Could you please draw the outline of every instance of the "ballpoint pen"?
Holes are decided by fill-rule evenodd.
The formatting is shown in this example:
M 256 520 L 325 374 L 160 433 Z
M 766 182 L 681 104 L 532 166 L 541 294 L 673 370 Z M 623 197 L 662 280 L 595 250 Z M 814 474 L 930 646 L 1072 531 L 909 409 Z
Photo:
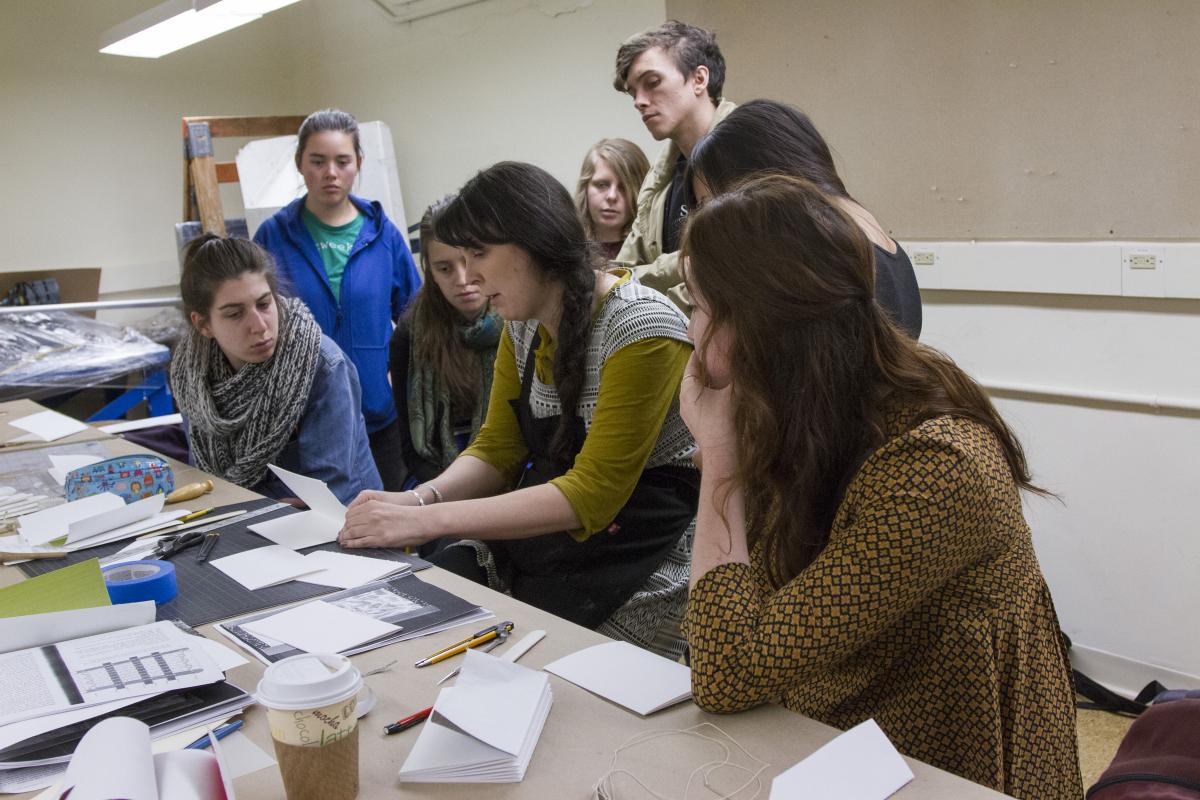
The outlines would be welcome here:
M 201 563 L 206 561 L 216 545 L 221 535 L 219 531 L 213 531 L 206 534 L 204 538 L 203 543 L 196 559 L 196 563 Z
M 214 510 L 213 506 L 209 508 L 198 510 L 185 515 L 178 520 L 181 522 L 188 522 L 210 513 Z
M 506 633 L 511 632 L 514 626 L 510 620 L 484 629 L 478 632 L 473 636 L 451 645 L 417 662 L 413 665 L 418 668 L 431 665 L 463 652 L 469 649 L 488 642 L 500 635 L 502 630 Z
M 422 722 L 429 717 L 434 707 L 430 706 L 407 717 L 401 719 L 394 723 L 384 726 L 385 735 L 391 735 L 408 729 Z
M 239 719 L 219 727 L 212 731 L 212 735 L 219 741 L 243 726 L 243 721 Z M 207 733 L 184 747 L 184 749 L 205 749 L 211 745 L 210 737 Z

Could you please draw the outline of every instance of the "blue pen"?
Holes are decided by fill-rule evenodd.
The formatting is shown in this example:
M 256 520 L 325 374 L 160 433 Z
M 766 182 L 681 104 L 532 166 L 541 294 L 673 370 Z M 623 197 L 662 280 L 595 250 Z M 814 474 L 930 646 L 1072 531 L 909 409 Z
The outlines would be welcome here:
M 217 740 L 221 740 L 231 733 L 239 729 L 243 725 L 243 721 L 239 719 L 231 722 L 216 729 L 213 732 Z M 203 749 L 208 748 L 211 744 L 209 736 L 207 733 L 193 742 L 187 745 L 184 749 Z

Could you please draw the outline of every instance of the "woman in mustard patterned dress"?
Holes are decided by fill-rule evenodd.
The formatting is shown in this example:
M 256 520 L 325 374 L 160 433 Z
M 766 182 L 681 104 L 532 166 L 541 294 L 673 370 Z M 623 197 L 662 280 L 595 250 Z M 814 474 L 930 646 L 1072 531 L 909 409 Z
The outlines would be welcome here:
M 758 177 L 712 199 L 692 216 L 682 247 L 687 283 L 696 304 L 689 328 L 696 350 L 682 380 L 681 411 L 701 450 L 702 476 L 685 631 L 691 648 L 693 695 L 702 709 L 730 713 L 772 701 L 842 729 L 873 717 L 902 752 L 992 788 L 1028 800 L 1077 800 L 1082 796 L 1069 668 L 1055 613 L 1022 512 L 1020 489 L 1034 490 L 1021 446 L 978 385 L 947 357 L 904 336 L 875 300 L 872 246 L 855 222 L 815 185 L 798 177 Z

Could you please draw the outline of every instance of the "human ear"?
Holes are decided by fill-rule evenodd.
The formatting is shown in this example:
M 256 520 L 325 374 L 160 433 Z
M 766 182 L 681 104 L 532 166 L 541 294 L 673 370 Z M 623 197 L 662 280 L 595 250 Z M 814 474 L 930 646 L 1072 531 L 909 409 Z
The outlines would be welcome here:
M 203 336 L 207 338 L 213 338 L 213 333 L 206 319 L 196 312 L 193 311 L 189 313 L 189 319 L 193 327 Z
M 694 91 L 698 94 L 707 93 L 707 89 L 709 78 L 709 72 L 708 67 L 704 65 L 700 65 L 695 70 L 692 77 Z

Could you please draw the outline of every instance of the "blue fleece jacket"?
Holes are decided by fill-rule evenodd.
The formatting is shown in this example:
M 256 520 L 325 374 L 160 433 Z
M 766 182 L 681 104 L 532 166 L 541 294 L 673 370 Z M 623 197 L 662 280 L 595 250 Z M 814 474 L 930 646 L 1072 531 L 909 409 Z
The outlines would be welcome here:
M 388 345 L 394 324 L 419 286 L 419 278 L 405 237 L 385 215 L 380 204 L 351 195 L 351 200 L 364 217 L 364 223 L 353 246 L 342 279 L 340 296 L 335 298 L 316 245 L 300 217 L 306 197 L 300 197 L 261 224 L 253 239 L 275 257 L 285 293 L 296 295 L 306 303 L 321 329 L 346 353 L 357 370 L 362 390 L 362 410 L 368 433 L 378 431 L 395 421 L 396 412 L 388 380 Z

